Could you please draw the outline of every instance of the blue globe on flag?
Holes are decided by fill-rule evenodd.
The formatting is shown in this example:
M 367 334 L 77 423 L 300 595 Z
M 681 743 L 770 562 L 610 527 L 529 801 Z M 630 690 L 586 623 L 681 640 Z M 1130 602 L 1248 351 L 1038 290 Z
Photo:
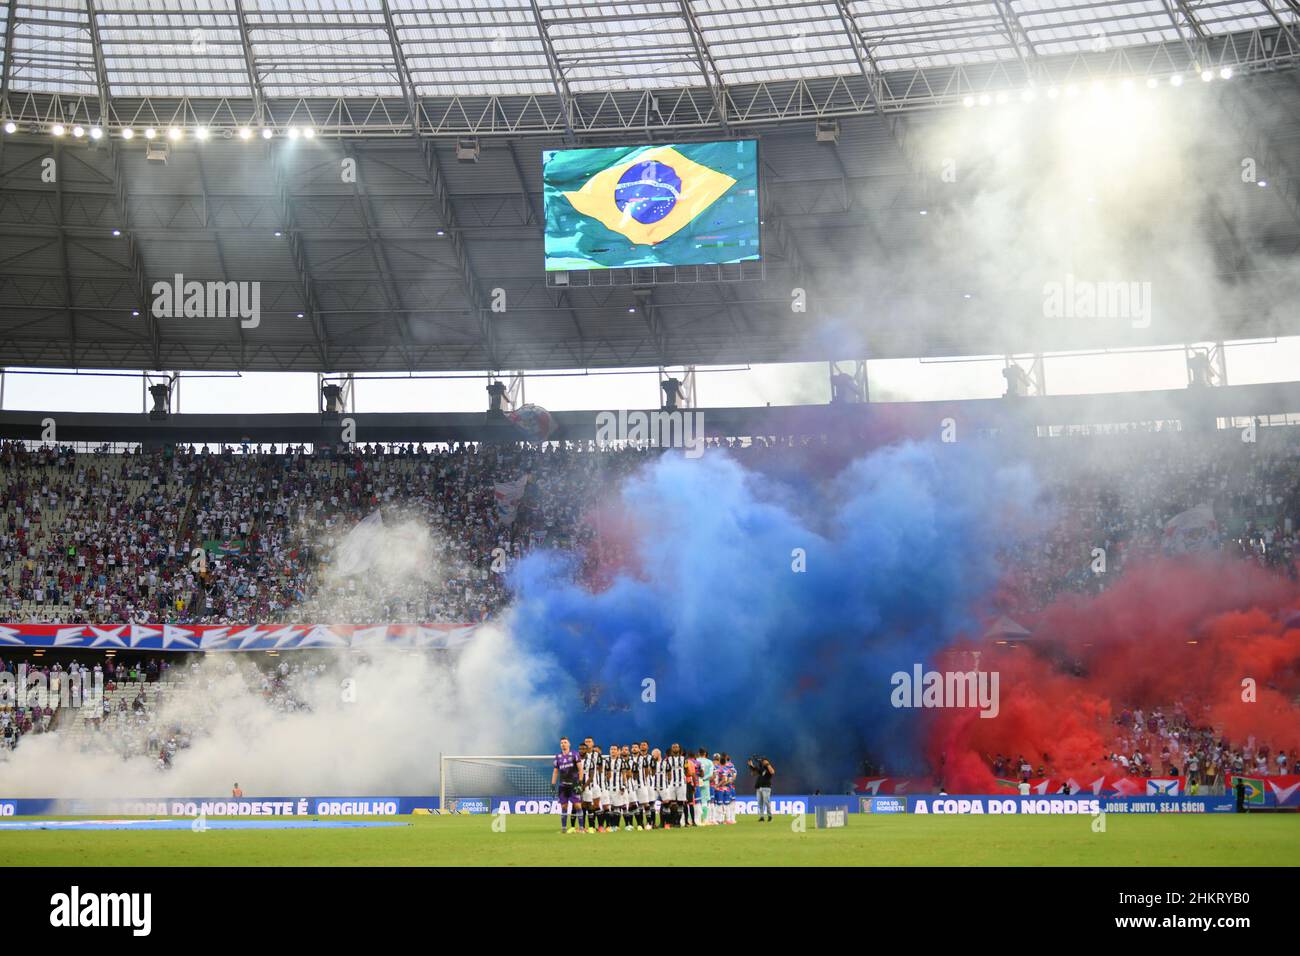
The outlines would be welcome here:
M 653 161 L 633 164 L 623 173 L 615 187 L 615 205 L 624 215 L 642 224 L 650 224 L 660 221 L 670 214 L 681 194 L 682 181 L 673 168 L 661 162 Z
M 549 412 L 543 407 L 532 404 L 526 404 L 508 413 L 507 417 L 524 435 L 526 440 L 536 442 L 545 442 L 554 429 L 554 422 Z

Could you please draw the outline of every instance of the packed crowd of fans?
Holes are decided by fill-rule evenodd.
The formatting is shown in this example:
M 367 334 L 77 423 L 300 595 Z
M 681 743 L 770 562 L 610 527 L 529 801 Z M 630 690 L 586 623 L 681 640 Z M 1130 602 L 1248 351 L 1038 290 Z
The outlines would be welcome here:
M 159 770 L 170 769 L 175 756 L 212 725 L 224 691 L 229 694 L 231 687 L 217 688 L 218 680 L 236 679 L 241 690 L 258 696 L 272 711 L 283 714 L 310 710 L 302 684 L 322 674 L 328 666 L 321 661 L 258 662 L 229 656 L 205 669 L 202 654 L 177 654 L 171 659 L 154 657 L 122 663 L 108 656 L 88 666 L 75 660 L 65 664 L 0 658 L 0 673 L 9 675 L 4 688 L 0 690 L 0 745 L 14 751 L 26 735 L 61 731 L 76 741 L 82 751 L 109 751 L 125 759 L 144 755 L 155 761 Z M 204 692 L 181 698 L 181 692 L 193 689 Z
M 179 448 L 150 452 L 78 454 L 66 448 L 0 444 L 0 617 L 12 623 L 473 623 L 502 608 L 509 598 L 500 568 L 527 551 L 545 547 L 576 553 L 582 579 L 599 587 L 624 563 L 619 534 L 604 533 L 620 519 L 609 500 L 623 480 L 658 451 L 642 448 L 594 449 L 585 443 L 548 445 L 365 446 L 271 451 Z M 1008 610 L 1040 604 L 1067 590 L 1098 590 L 1137 558 L 1169 549 L 1169 520 L 1186 510 L 1207 505 L 1215 520 L 1192 546 L 1229 551 L 1295 577 L 1300 503 L 1300 428 L 1262 428 L 1256 441 L 1245 443 L 1234 429 L 1207 434 L 1168 433 L 1041 439 L 1023 449 L 1041 480 L 1044 524 L 1006 542 Z M 335 573 L 334 548 L 359 520 L 376 511 L 426 530 L 428 559 L 400 589 L 372 575 Z M 823 437 L 711 442 L 712 452 L 731 455 L 755 470 L 779 476 L 826 466 L 833 444 Z M 495 489 L 528 476 L 516 508 L 503 509 Z M 1097 572 L 1097 548 L 1104 554 L 1105 573 Z

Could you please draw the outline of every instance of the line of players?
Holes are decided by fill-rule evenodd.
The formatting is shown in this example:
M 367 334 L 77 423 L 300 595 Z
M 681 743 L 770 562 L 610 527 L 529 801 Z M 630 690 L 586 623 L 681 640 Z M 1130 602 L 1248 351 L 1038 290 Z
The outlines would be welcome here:
M 612 747 L 607 754 L 587 736 L 574 754 L 569 739 L 562 736 L 552 775 L 552 785 L 557 787 L 562 832 L 616 832 L 621 825 L 625 831 L 735 823 L 735 768 L 725 752 L 710 759 L 704 747 L 692 756 L 674 742 L 666 754 L 644 742 Z

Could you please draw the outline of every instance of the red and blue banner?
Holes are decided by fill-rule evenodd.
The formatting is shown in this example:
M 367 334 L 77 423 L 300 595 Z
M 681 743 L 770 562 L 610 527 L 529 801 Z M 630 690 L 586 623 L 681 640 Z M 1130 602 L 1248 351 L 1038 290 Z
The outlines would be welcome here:
M 354 649 L 405 648 L 428 649 L 453 649 L 471 640 L 477 624 L 396 624 L 371 626 L 310 624 L 298 625 L 170 625 L 128 624 L 106 625 L 0 624 L 0 657 L 6 648 L 111 649 L 189 652 L 286 650 L 318 648 Z

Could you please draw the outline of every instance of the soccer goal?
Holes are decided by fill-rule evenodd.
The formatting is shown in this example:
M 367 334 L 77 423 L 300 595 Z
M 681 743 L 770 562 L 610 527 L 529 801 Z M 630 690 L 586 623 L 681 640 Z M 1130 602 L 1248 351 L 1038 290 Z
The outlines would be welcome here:
M 450 803 L 468 797 L 509 797 L 543 799 L 552 799 L 554 792 L 551 786 L 551 773 L 554 768 L 554 755 L 442 755 L 440 761 L 440 807 L 444 811 L 455 808 Z

